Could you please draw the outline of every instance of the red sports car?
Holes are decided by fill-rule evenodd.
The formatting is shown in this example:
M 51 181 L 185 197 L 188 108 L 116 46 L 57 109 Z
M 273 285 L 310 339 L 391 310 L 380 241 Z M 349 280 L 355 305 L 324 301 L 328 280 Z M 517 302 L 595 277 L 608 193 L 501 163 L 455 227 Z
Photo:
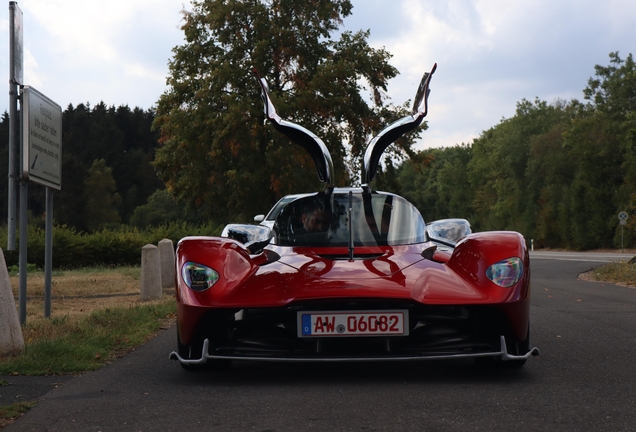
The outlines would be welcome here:
M 320 179 L 326 183 L 325 191 L 286 197 L 274 207 L 269 223 L 262 225 L 228 225 L 220 237 L 186 237 L 178 243 L 176 264 L 177 350 L 169 355 L 187 369 L 208 365 L 227 365 L 233 360 L 300 361 L 359 361 L 473 358 L 480 362 L 518 366 L 540 351 L 529 344 L 530 261 L 524 238 L 515 232 L 472 233 L 466 220 L 451 219 L 426 225 L 418 209 L 398 195 L 372 190 L 368 185 L 375 176 L 381 155 L 389 144 L 421 123 L 427 111 L 428 87 L 435 68 L 421 79 L 412 114 L 392 124 L 372 140 L 365 154 L 361 187 L 336 188 L 330 185 L 334 167 L 325 144 L 309 130 L 279 118 L 269 97 L 266 82 L 259 78 L 267 116 L 275 128 L 312 154 Z

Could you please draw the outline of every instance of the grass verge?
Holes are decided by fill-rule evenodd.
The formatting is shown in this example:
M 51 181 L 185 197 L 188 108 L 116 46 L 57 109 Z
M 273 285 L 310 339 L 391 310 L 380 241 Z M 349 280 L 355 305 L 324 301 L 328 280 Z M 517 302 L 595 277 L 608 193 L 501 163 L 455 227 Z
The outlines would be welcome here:
M 161 329 L 166 327 L 175 315 L 175 306 L 173 297 L 167 297 L 162 300 L 146 305 L 140 304 L 127 307 L 108 308 L 93 311 L 88 315 L 73 319 L 68 316 L 54 317 L 49 320 L 40 319 L 22 328 L 26 346 L 23 353 L 19 356 L 0 359 L 0 375 L 9 375 L 13 374 L 26 375 L 65 374 L 79 373 L 96 369 L 144 343 Z
M 128 353 L 148 340 L 159 331 L 173 324 L 175 317 L 175 303 L 173 294 L 166 294 L 162 299 L 150 302 L 139 302 L 140 267 L 127 267 L 107 268 L 102 267 L 88 269 L 57 271 L 53 273 L 52 294 L 52 315 L 50 319 L 43 318 L 43 297 L 44 275 L 40 270 L 27 271 L 27 322 L 22 328 L 26 349 L 18 356 L 0 358 L 0 387 L 10 384 L 2 375 L 38 375 L 77 374 L 96 369 Z M 0 430 L 35 405 L 36 401 L 22 401 L 0 407 Z M 18 278 L 14 271 L 10 276 L 14 294 L 17 299 L 18 287 Z
M 0 406 L 0 429 L 9 424 L 33 407 L 37 403 L 34 401 L 21 401 L 8 406 Z
M 636 288 L 636 264 L 630 264 L 627 262 L 612 262 L 594 269 L 587 273 L 588 277 L 596 281 L 604 282 Z

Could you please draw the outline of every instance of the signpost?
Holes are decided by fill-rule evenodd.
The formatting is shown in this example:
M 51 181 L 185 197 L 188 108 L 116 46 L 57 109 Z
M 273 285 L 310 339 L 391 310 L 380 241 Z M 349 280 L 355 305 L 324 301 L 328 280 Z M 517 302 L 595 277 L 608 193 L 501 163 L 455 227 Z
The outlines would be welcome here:
M 23 84 L 23 14 L 16 2 L 12 1 L 9 4 L 9 131 L 8 154 L 8 189 L 7 250 L 15 250 L 16 242 L 17 188 L 19 140 L 18 91 L 18 86 Z M 0 316 L 0 355 L 11 353 L 20 353 L 24 348 L 24 341 L 18 316 L 16 312 L 14 299 L 10 284 L 3 252 L 0 250 L 0 264 L 4 267 L 0 273 Z
M 21 158 L 23 185 L 30 181 L 46 186 L 46 214 L 44 314 L 45 318 L 50 317 L 51 309 L 52 285 L 52 239 L 53 189 L 61 190 L 62 142 L 62 110 L 60 106 L 32 87 L 25 86 L 22 93 L 22 110 L 23 144 Z M 20 226 L 21 240 L 27 228 L 26 215 L 26 209 L 24 209 L 25 219 L 23 226 L 23 219 L 22 200 L 26 201 L 26 192 L 23 197 L 21 188 L 21 201 Z M 22 243 L 20 244 L 20 269 L 26 269 L 26 251 L 22 258 Z M 24 274 L 26 287 L 26 271 L 20 270 L 20 278 Z M 20 304 L 21 311 L 24 305 L 21 299 Z
M 623 254 L 623 231 L 624 227 L 627 223 L 628 215 L 625 211 L 621 211 L 618 215 L 619 221 L 620 226 L 621 224 L 621 251 Z
M 9 88 L 10 102 L 8 182 L 8 233 L 7 250 L 15 250 L 16 236 L 16 220 L 19 182 L 19 227 L 20 233 L 19 256 L 19 324 L 26 324 L 27 243 L 28 183 L 32 181 L 46 187 L 45 277 L 44 317 L 50 317 L 51 307 L 52 241 L 53 189 L 61 190 L 62 142 L 62 111 L 60 106 L 32 87 L 24 85 L 23 66 L 23 14 L 16 1 L 9 1 L 9 34 L 10 68 Z M 20 100 L 20 110 L 17 109 Z
M 10 15 L 9 24 L 10 29 L 9 36 L 10 65 L 9 70 L 10 75 L 9 80 L 9 141 L 8 184 L 8 224 L 7 249 L 11 251 L 16 249 L 16 227 L 18 179 L 18 166 L 17 161 L 19 149 L 18 92 L 18 86 L 23 84 L 23 14 L 16 2 L 12 1 L 9 4 L 9 11 Z
M 60 106 L 32 87 L 26 85 L 23 90 L 23 140 L 22 177 L 36 183 L 59 190 L 61 189 L 61 167 L 62 163 L 61 156 L 62 146 L 61 142 L 62 128 L 62 110 Z

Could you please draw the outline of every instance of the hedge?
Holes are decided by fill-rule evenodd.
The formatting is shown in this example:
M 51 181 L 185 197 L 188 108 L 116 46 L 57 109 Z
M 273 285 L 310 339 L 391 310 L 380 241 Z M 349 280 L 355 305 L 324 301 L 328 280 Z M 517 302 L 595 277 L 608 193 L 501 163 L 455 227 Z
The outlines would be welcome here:
M 222 227 L 210 225 L 202 225 L 198 226 L 183 222 L 148 228 L 144 230 L 128 227 L 123 227 L 116 229 L 104 229 L 90 234 L 79 232 L 66 226 L 53 226 L 53 259 L 52 266 L 56 269 L 68 269 L 99 266 L 141 265 L 141 248 L 148 244 L 156 244 L 161 240 L 165 238 L 171 239 L 176 244 L 183 237 L 194 235 L 219 235 Z M 45 252 L 45 229 L 35 226 L 29 226 L 27 244 L 27 262 L 40 268 L 44 268 Z M 19 264 L 19 251 L 7 251 L 7 231 L 6 227 L 0 231 L 0 246 L 4 251 L 7 267 Z M 15 245 L 19 248 L 19 235 Z

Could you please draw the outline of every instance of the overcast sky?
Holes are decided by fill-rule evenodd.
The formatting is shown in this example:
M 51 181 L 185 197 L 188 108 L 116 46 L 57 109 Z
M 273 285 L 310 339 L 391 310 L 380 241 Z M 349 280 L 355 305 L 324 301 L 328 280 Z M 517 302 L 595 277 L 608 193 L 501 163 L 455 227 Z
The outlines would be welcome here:
M 636 0 L 543 0 L 521 1 L 499 0 L 353 0 L 353 15 L 344 20 L 344 30 L 370 29 L 370 45 L 385 48 L 393 55 L 392 64 L 402 73 L 390 82 L 389 95 L 396 104 L 412 99 L 422 74 L 438 62 L 438 68 L 431 84 L 432 93 L 429 99 L 429 130 L 424 133 L 421 147 L 439 147 L 472 142 L 481 132 L 514 115 L 515 105 L 523 98 L 532 100 L 536 97 L 551 102 L 557 99 L 583 99 L 582 93 L 597 64 L 608 65 L 610 52 L 618 50 L 623 58 L 636 50 Z M 22 0 L 17 3 L 24 14 L 25 83 L 34 87 L 65 108 L 70 104 L 104 102 L 108 105 L 152 108 L 164 89 L 172 47 L 183 43 L 180 11 L 190 3 L 182 0 Z M 0 60 L 0 81 L 5 83 L 5 97 L 0 99 L 0 113 L 8 109 L 8 28 L 9 2 L 5 1 L 0 16 L 0 30 L 6 40 Z

